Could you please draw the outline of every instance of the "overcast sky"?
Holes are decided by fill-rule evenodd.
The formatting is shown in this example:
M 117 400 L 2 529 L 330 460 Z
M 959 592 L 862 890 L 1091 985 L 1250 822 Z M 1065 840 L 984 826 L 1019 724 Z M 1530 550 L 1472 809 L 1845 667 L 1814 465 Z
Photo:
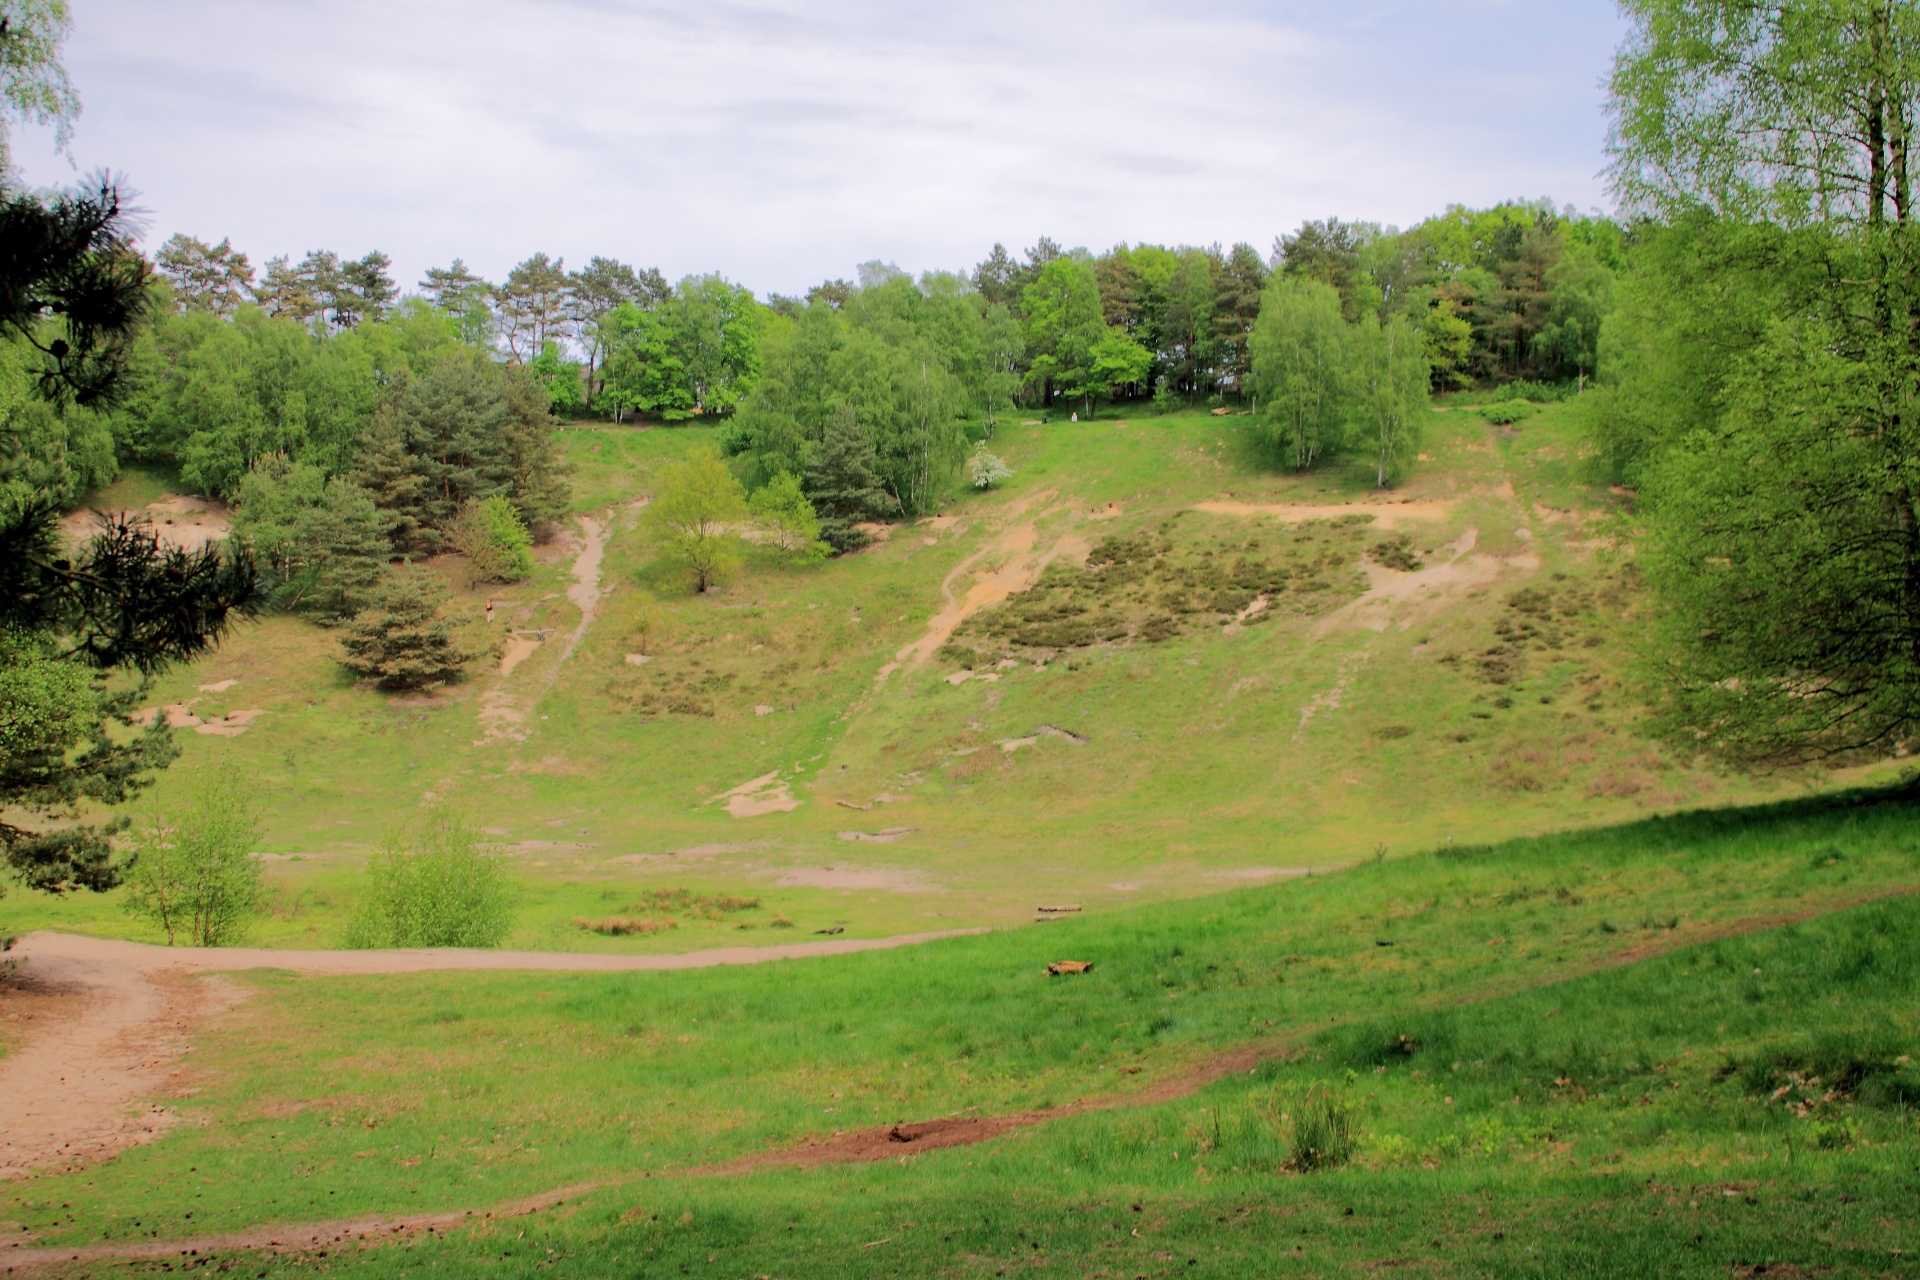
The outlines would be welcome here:
M 913 271 L 970 267 L 999 240 L 1016 252 L 1045 233 L 1065 244 L 1252 242 L 1265 253 L 1277 233 L 1328 214 L 1406 225 L 1447 206 L 1525 196 L 1604 209 L 1602 79 L 1621 29 L 1612 0 L 314 0 L 71 0 L 77 17 L 65 60 L 84 102 L 69 163 L 40 131 L 18 137 L 16 156 L 30 183 L 61 183 L 100 165 L 127 173 L 150 212 L 150 245 L 176 230 L 233 242 L 255 260 L 317 248 L 389 252 L 403 285 L 458 255 L 491 279 L 537 249 L 579 265 L 598 253 L 680 274 L 717 270 L 760 291 L 794 292 L 878 257 Z

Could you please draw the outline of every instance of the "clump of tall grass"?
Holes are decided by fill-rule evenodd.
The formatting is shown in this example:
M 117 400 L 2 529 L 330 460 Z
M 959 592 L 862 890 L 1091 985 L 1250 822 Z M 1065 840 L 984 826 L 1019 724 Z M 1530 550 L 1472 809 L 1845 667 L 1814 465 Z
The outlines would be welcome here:
M 390 833 L 384 850 L 370 860 L 366 873 L 367 888 L 345 931 L 344 944 L 353 948 L 452 947 L 497 948 L 512 927 L 513 895 L 501 855 L 481 848 L 477 835 L 453 811 L 443 808 L 430 811 L 414 830 Z
M 1287 1168 L 1304 1173 L 1339 1167 L 1348 1163 L 1357 1148 L 1358 1136 L 1355 1109 L 1339 1095 L 1320 1085 L 1309 1090 L 1292 1112 L 1291 1154 L 1287 1162 Z

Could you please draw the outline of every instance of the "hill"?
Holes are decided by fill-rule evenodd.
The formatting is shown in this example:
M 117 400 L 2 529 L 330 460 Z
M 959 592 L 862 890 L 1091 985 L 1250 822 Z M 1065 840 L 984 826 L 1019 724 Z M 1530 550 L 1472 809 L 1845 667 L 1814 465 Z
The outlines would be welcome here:
M 216 753 L 241 759 L 266 790 L 277 911 L 254 935 L 270 945 L 333 946 L 360 864 L 393 824 L 432 799 L 450 800 L 513 855 L 529 895 L 513 946 L 647 950 L 835 927 L 859 937 L 1031 919 L 1037 905 L 1108 906 L 1197 894 L 1390 855 L 1761 797 L 1793 782 L 1726 776 L 1643 741 L 1624 680 L 1634 631 L 1631 569 L 1607 550 L 1607 518 L 1626 497 L 1586 482 L 1575 406 L 1557 405 L 1503 427 L 1459 400 L 1434 408 L 1424 459 L 1404 487 L 1379 494 L 1364 467 L 1294 476 L 1271 468 L 1233 418 L 1196 414 L 1006 425 L 993 445 L 1017 472 L 999 491 L 953 493 L 938 516 L 892 529 L 866 552 L 797 568 L 764 550 L 725 591 L 695 597 L 664 572 L 636 518 L 658 464 L 712 438 L 710 430 L 575 426 L 564 438 L 577 472 L 576 518 L 530 582 L 487 596 L 462 592 L 470 634 L 500 654 L 466 683 L 427 697 L 395 698 L 355 686 L 332 660 L 334 634 L 292 617 L 267 617 L 155 692 L 184 721 L 186 756 L 157 788 L 161 803 Z M 106 900 L 11 898 L 12 921 L 145 936 Z M 651 936 L 604 939 L 574 923 L 613 918 L 675 923 Z M 671 904 L 725 895 L 761 904 L 714 920 Z

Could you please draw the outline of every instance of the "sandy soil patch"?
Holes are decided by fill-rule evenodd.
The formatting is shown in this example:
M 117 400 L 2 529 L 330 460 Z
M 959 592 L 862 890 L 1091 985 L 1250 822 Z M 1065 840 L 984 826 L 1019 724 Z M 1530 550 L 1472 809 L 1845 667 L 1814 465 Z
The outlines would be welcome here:
M 924 874 L 918 870 L 878 867 L 823 866 L 795 868 L 780 873 L 775 882 L 778 887 L 797 887 L 850 890 L 881 890 L 904 893 L 928 891 L 933 887 L 926 883 Z
M 1449 548 L 1451 555 L 1411 573 L 1394 570 L 1368 560 L 1362 565 L 1370 584 L 1363 595 L 1323 617 L 1314 628 L 1316 638 L 1341 630 L 1368 630 L 1382 633 L 1396 624 L 1404 630 L 1423 617 L 1435 615 L 1470 592 L 1485 587 L 1512 573 L 1527 573 L 1539 569 L 1539 557 L 1529 552 L 1513 557 L 1495 557 L 1477 551 L 1478 529 L 1467 529 Z
M 653 660 L 650 655 L 632 653 L 624 654 L 624 664 L 638 667 L 645 665 Z
M 891 537 L 898 526 L 893 524 L 874 522 L 856 522 L 852 528 L 868 536 L 875 545 L 887 542 Z
M 151 521 L 156 535 L 162 543 L 193 550 L 228 537 L 231 529 L 231 512 L 227 505 L 216 500 L 176 494 L 164 494 L 159 500 L 136 511 L 119 509 L 104 514 L 143 516 Z M 99 526 L 93 511 L 84 509 L 67 514 L 60 522 L 60 532 L 71 544 L 83 541 L 96 534 Z
M 665 858 L 694 859 L 749 852 L 754 845 L 742 843 L 713 843 L 693 846 L 686 848 L 653 853 L 623 855 L 605 860 L 606 865 L 639 865 Z
M 1048 724 L 1039 726 L 1032 734 L 1024 737 L 996 741 L 1004 752 L 1010 754 L 1023 748 L 1037 745 L 1042 739 L 1053 738 L 1065 741 L 1076 746 L 1085 745 L 1091 740 L 1081 735 L 1055 725 Z
M 261 709 L 234 710 L 216 718 L 204 720 L 194 726 L 195 733 L 230 738 L 240 736 L 248 730 L 254 720 L 267 713 Z
M 755 817 L 777 812 L 788 812 L 799 809 L 802 802 L 792 796 L 788 782 L 781 780 L 777 770 L 708 799 L 708 804 L 725 800 L 728 813 L 735 818 Z
M 874 832 L 852 831 L 842 831 L 837 833 L 838 838 L 843 841 L 885 844 L 895 843 L 913 833 L 916 829 L 907 827 L 893 827 Z
M 508 633 L 496 674 L 502 677 L 510 676 L 514 670 L 542 646 L 545 637 L 543 632 L 524 633 L 516 631 Z
M 970 556 L 948 574 L 942 584 L 943 608 L 930 620 L 924 636 L 898 650 L 893 661 L 882 667 L 875 680 L 880 683 L 900 668 L 915 669 L 925 664 L 967 618 L 1028 588 L 1056 558 L 1084 564 L 1092 545 L 1077 534 L 1061 537 L 1044 555 L 1036 556 L 1037 528 L 1032 522 L 1014 523 L 997 540 Z M 1029 494 L 1010 505 L 1004 514 L 1008 521 L 1017 521 L 1033 506 L 1051 499 L 1057 491 L 1045 490 Z M 978 566 L 998 561 L 996 568 L 982 569 Z M 974 580 L 961 591 L 961 585 L 970 577 Z
M 243 993 L 229 982 L 187 982 L 175 974 L 143 972 L 81 948 L 49 961 L 32 951 L 20 982 L 56 999 L 36 1018 L 37 1028 L 0 1063 L 0 1179 L 18 1179 L 34 1172 L 70 1171 L 159 1137 L 177 1118 L 159 1099 L 178 1090 L 174 1072 L 187 1047 L 187 1030 L 199 1019 L 232 1006 Z M 8 992 L 0 991 L 0 1007 L 9 1003 Z
M 231 678 L 198 686 L 198 691 L 202 693 L 223 693 L 238 685 L 240 681 L 236 678 Z
M 1117 518 L 1124 513 L 1123 508 L 1119 502 L 1109 502 L 1092 509 L 1086 513 L 1089 519 L 1098 520 L 1107 520 Z
M 1198 503 L 1195 509 L 1211 514 L 1237 516 L 1264 516 L 1292 523 L 1339 518 L 1354 515 L 1372 516 L 1375 527 L 1385 530 L 1397 529 L 1407 524 L 1444 520 L 1451 517 L 1455 503 L 1445 500 L 1378 502 L 1358 502 L 1339 504 L 1265 504 L 1226 500 L 1215 500 Z

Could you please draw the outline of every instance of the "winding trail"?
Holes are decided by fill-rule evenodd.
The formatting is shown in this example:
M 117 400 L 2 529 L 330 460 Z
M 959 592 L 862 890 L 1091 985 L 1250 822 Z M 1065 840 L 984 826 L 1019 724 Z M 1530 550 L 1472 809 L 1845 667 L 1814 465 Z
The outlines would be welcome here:
M 30 933 L 17 947 L 24 983 L 73 1005 L 0 1060 L 0 1181 L 78 1168 L 158 1137 L 175 1120 L 171 1112 L 153 1100 L 167 1093 L 197 1025 L 245 999 L 246 988 L 221 980 L 189 981 L 193 976 L 266 968 L 318 977 L 415 973 L 452 970 L 602 972 L 663 971 L 775 962 L 894 948 L 978 932 L 974 929 L 647 955 L 423 949 L 380 951 L 308 951 L 247 948 L 175 948 L 49 932 Z
M 581 546 L 573 565 L 574 583 L 567 588 L 566 597 L 580 612 L 579 622 L 568 637 L 557 661 L 549 668 L 539 686 L 530 696 L 518 697 L 509 682 L 515 670 L 540 647 L 541 641 L 518 634 L 511 636 L 491 687 L 479 698 L 478 725 L 481 735 L 474 745 L 506 741 L 524 742 L 531 735 L 525 725 L 529 709 L 545 696 L 591 626 L 607 593 L 601 583 L 601 567 L 607 544 L 614 531 L 617 516 L 610 512 L 604 519 L 590 515 L 578 517 Z M 632 506 L 645 506 L 644 500 Z

